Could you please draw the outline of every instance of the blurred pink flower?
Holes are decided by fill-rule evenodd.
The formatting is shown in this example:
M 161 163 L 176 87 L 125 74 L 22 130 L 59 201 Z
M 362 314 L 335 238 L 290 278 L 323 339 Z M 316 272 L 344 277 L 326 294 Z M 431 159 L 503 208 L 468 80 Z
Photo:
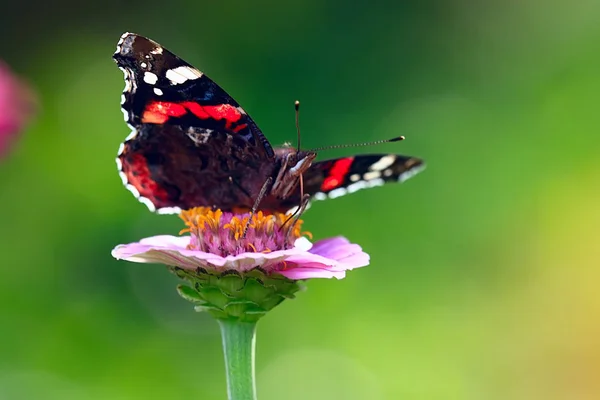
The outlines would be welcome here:
M 12 73 L 10 69 L 4 62 L 0 61 L 0 156 L 6 154 L 12 142 L 16 137 L 18 133 L 22 131 L 26 123 L 34 113 L 36 103 L 34 93 L 28 86 Z
M 365 266 L 369 264 L 369 255 L 363 251 L 359 245 L 350 243 L 346 238 L 338 237 L 321 240 L 313 244 L 301 234 L 300 229 L 302 222 L 298 221 L 291 232 L 283 227 L 287 218 L 284 214 L 265 215 L 260 212 L 256 213 L 244 237 L 243 232 L 249 217 L 249 213 L 239 214 L 211 210 L 206 208 L 198 208 L 182 212 L 182 217 L 188 226 L 190 235 L 180 237 L 165 235 L 146 238 L 136 242 L 117 246 L 111 253 L 115 258 L 142 263 L 154 263 L 177 267 L 189 271 L 195 271 L 200 268 L 212 272 L 220 273 L 232 270 L 242 273 L 253 270 L 258 267 L 268 275 L 278 274 L 292 280 L 300 280 L 312 278 L 344 278 L 346 271 Z

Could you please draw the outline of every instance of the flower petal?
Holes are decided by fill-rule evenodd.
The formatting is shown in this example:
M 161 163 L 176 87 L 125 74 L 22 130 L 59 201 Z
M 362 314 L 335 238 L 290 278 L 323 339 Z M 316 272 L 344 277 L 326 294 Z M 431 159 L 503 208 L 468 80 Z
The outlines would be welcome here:
M 279 272 L 291 279 L 302 279 L 322 277 L 335 277 L 341 280 L 345 275 L 345 271 L 368 265 L 369 261 L 369 255 L 363 252 L 359 245 L 349 243 L 346 239 L 340 238 L 344 240 L 329 241 L 339 247 L 320 247 L 322 253 L 329 254 L 332 258 L 325 257 L 322 255 L 309 252 L 288 257 L 286 261 L 294 266 Z M 316 243 L 315 247 L 319 250 Z
M 312 248 L 309 251 L 314 254 L 318 254 L 330 258 L 336 258 L 332 256 L 338 249 L 350 244 L 349 240 L 342 236 L 339 236 L 320 240 L 314 244 Z
M 342 264 L 344 270 L 348 269 L 352 269 L 368 265 L 370 257 L 367 253 L 365 253 L 359 245 L 351 243 L 344 237 L 340 236 L 326 239 L 316 242 L 310 252 L 310 253 L 315 254 L 338 261 Z
M 190 236 L 179 237 L 163 235 L 142 239 L 141 241 L 117 246 L 112 252 L 113 257 L 139 263 L 158 263 L 192 270 L 200 267 L 222 271 L 232 269 L 240 271 L 246 271 L 259 266 L 266 268 L 272 265 L 280 263 L 293 255 L 304 254 L 305 252 L 297 248 L 266 253 L 242 253 L 238 255 L 225 257 L 200 251 L 186 249 L 190 241 Z
M 187 269 L 192 269 L 212 263 L 219 264 L 223 262 L 223 257 L 203 252 L 187 250 L 186 247 L 190 240 L 189 236 L 179 237 L 167 235 L 161 235 L 142 239 L 141 241 L 117 246 L 111 253 L 116 259 L 124 259 L 131 262 L 146 263 L 158 263 L 172 266 L 176 266 Z
M 187 249 L 187 247 L 191 240 L 191 236 L 188 236 L 157 235 L 139 240 L 141 244 L 152 246 L 175 247 L 183 249 Z
M 279 271 L 279 273 L 289 279 L 296 280 L 301 280 L 313 278 L 333 278 L 342 279 L 346 276 L 344 271 L 333 271 L 325 269 L 315 268 L 296 267 L 285 270 Z
M 194 270 L 199 267 L 217 271 L 223 271 L 233 269 L 242 272 L 250 270 L 258 266 L 268 271 L 274 271 L 290 279 L 327 278 L 336 278 L 341 279 L 345 277 L 345 271 L 364 266 L 369 263 L 369 255 L 362 251 L 360 246 L 351 243 L 343 237 L 338 237 L 319 241 L 308 251 L 303 250 L 311 246 L 308 240 L 291 249 L 273 251 L 268 253 L 254 252 L 243 253 L 225 257 L 196 250 L 186 249 L 191 240 L 189 236 L 178 237 L 166 235 L 161 235 L 142 239 L 141 241 L 117 246 L 111 253 L 115 258 L 141 263 L 158 263 L 190 270 Z M 285 260 L 287 268 L 283 270 L 278 269 Z
M 304 251 L 308 251 L 312 248 L 313 244 L 305 237 L 303 236 L 299 238 L 294 242 L 294 247 L 298 249 L 300 249 Z

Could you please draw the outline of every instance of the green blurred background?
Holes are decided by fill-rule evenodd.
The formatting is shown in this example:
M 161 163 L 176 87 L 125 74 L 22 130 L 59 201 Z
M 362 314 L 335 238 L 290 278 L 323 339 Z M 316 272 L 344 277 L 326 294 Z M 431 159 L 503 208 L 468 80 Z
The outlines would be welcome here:
M 295 140 L 293 100 L 302 100 L 303 144 L 306 148 L 406 135 L 406 142 L 359 149 L 363 152 L 397 152 L 426 158 L 429 169 L 402 185 L 390 185 L 314 205 L 305 215 L 306 226 L 318 239 L 342 233 L 372 254 L 371 266 L 351 272 L 345 280 L 312 280 L 296 300 L 283 303 L 259 323 L 257 371 L 259 399 L 600 399 L 599 191 L 600 2 L 593 0 L 566 1 L 422 1 L 349 3 L 339 0 L 227 2 L 181 1 L 13 2 L 0 15 L 1 57 L 37 89 L 42 111 L 0 168 L 0 257 L 0 399 L 225 399 L 225 376 L 217 324 L 176 296 L 176 279 L 161 267 L 114 261 L 109 252 L 115 245 L 155 234 L 178 232 L 182 226 L 177 217 L 152 215 L 123 188 L 114 164 L 117 148 L 129 131 L 118 106 L 124 78 L 111 59 L 118 38 L 126 30 L 149 36 L 208 74 L 244 106 L 274 145 Z M 321 154 L 326 158 L 350 153 L 344 149 Z

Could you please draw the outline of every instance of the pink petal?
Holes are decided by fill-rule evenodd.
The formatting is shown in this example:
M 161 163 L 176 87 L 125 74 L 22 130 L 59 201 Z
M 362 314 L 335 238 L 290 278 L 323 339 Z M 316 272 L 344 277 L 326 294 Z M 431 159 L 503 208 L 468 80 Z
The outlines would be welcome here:
M 340 236 L 319 240 L 318 242 L 314 243 L 312 247 L 309 251 L 315 254 L 319 254 L 324 256 L 330 258 L 329 254 L 331 251 L 335 251 L 338 247 L 346 245 L 350 243 L 347 238 Z
M 370 258 L 368 254 L 364 252 L 359 245 L 351 243 L 345 238 L 340 236 L 341 237 L 328 238 L 315 243 L 310 252 L 311 253 L 320 255 L 332 259 L 336 260 L 340 262 L 342 270 L 349 270 L 368 265 Z
M 238 255 L 225 257 L 200 251 L 186 249 L 191 240 L 189 236 L 178 237 L 166 235 L 162 235 L 142 239 L 141 241 L 117 246 L 111 253 L 116 259 L 124 259 L 132 262 L 165 264 L 191 270 L 201 267 L 218 271 L 233 269 L 243 272 L 259 266 L 268 271 L 277 268 L 277 272 L 291 279 L 326 278 L 336 278 L 341 279 L 345 277 L 345 271 L 364 266 L 369 263 L 369 256 L 357 245 L 342 237 L 327 239 L 317 242 L 308 252 L 302 249 L 311 247 L 303 244 L 297 248 L 275 251 L 268 253 L 242 253 Z M 288 268 L 284 270 L 278 270 L 284 260 L 288 264 Z
M 295 280 L 299 280 L 315 278 L 334 278 L 341 279 L 345 277 L 345 272 L 339 270 L 338 272 L 329 270 L 316 268 L 311 268 L 297 267 L 295 268 L 291 268 L 287 270 L 279 271 L 279 275 L 280 274 L 290 279 Z
M 182 236 L 162 235 L 158 235 L 150 237 L 141 239 L 139 243 L 145 245 L 151 246 L 172 247 L 183 249 L 186 249 L 189 244 L 191 240 L 191 236 Z
M 142 239 L 141 241 L 117 246 L 112 252 L 113 257 L 139 263 L 157 263 L 174 266 L 192 270 L 198 267 L 203 267 L 218 270 L 234 269 L 240 271 L 246 271 L 259 266 L 267 268 L 272 265 L 280 263 L 292 255 L 305 254 L 303 250 L 295 249 L 282 250 L 268 253 L 242 253 L 236 256 L 222 256 L 195 250 L 190 250 L 186 248 L 190 240 L 189 236 L 179 237 L 163 235 Z

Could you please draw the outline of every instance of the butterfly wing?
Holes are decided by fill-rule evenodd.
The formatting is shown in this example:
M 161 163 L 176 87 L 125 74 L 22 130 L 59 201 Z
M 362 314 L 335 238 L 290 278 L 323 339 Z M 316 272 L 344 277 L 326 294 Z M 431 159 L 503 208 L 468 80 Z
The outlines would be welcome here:
M 335 198 L 364 189 L 380 186 L 389 182 L 403 182 L 424 169 L 426 164 L 420 158 L 393 154 L 372 154 L 370 155 L 359 155 L 328 160 L 314 163 L 303 176 L 304 186 L 304 193 L 311 195 L 311 200 L 324 200 L 330 198 Z M 300 204 L 300 188 L 298 187 L 293 196 L 286 199 L 282 206 L 288 210 Z
M 154 211 L 170 213 L 196 206 L 212 206 L 227 209 L 237 206 L 250 206 L 262 184 L 272 173 L 274 153 L 268 141 L 248 114 L 222 89 L 204 74 L 157 43 L 145 37 L 126 32 L 119 41 L 113 58 L 125 76 L 125 88 L 121 101 L 123 114 L 131 132 L 119 150 L 117 162 L 124 184 L 141 201 Z

